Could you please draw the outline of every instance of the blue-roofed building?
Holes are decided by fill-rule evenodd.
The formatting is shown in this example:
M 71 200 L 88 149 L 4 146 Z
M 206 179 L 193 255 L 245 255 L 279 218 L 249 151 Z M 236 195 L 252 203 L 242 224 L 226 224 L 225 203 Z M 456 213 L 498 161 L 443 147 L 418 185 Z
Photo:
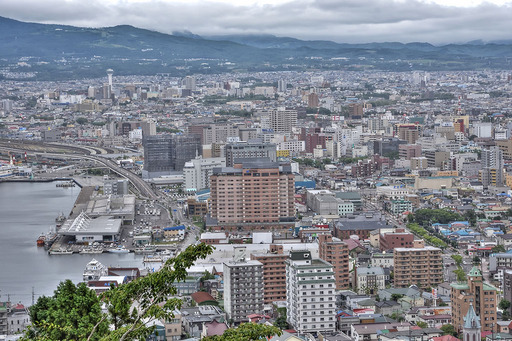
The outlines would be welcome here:
M 180 226 L 168 227 L 167 227 L 163 229 L 164 233 L 164 238 L 168 240 L 172 240 L 176 241 L 183 240 L 185 236 L 185 231 L 186 229 L 185 225 L 178 225 Z

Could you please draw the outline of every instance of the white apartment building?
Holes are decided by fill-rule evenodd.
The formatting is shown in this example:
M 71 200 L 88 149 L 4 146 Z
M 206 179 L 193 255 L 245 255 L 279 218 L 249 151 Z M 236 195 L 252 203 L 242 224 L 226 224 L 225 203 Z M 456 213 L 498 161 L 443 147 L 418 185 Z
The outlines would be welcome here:
M 186 191 L 197 191 L 202 189 L 209 188 L 210 184 L 209 180 L 214 168 L 224 167 L 226 166 L 226 162 L 225 158 L 207 158 L 197 157 L 197 158 L 185 163 L 183 170 L 183 175 L 185 186 Z
M 335 281 L 333 267 L 330 263 L 320 259 L 311 259 L 311 255 L 310 251 L 291 251 L 288 260 L 286 260 L 286 274 L 287 320 L 299 334 L 320 332 L 324 334 L 334 333 L 336 329 L 335 314 Z

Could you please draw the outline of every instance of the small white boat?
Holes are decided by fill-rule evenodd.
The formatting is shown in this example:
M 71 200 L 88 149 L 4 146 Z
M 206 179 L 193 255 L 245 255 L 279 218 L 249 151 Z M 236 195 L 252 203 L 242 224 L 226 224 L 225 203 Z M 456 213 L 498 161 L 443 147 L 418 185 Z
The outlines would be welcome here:
M 51 255 L 68 255 L 73 254 L 73 250 L 63 249 L 60 249 L 56 250 L 50 250 L 49 253 Z
M 108 252 L 111 253 L 128 253 L 131 251 L 127 249 L 123 246 L 121 246 L 113 249 L 109 249 Z

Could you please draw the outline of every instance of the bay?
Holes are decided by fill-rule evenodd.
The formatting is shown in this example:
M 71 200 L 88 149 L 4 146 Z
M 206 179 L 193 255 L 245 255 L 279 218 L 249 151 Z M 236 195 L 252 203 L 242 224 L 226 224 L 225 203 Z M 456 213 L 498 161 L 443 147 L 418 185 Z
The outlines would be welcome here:
M 75 283 L 82 281 L 82 273 L 87 263 L 93 258 L 108 266 L 130 267 L 134 266 L 142 268 L 142 256 L 133 254 L 108 254 L 82 255 L 78 254 L 68 255 L 48 255 L 44 248 L 36 246 L 36 241 L 41 233 L 47 233 L 51 226 L 55 227 L 55 219 L 62 211 L 66 216 L 70 212 L 80 191 L 80 187 L 72 187 L 68 188 L 56 187 L 55 183 L 0 183 L 0 301 L 6 301 L 9 296 L 12 303 L 20 302 L 29 306 L 32 302 L 32 289 L 36 299 L 42 295 L 52 295 L 58 284 L 65 279 L 70 279 Z

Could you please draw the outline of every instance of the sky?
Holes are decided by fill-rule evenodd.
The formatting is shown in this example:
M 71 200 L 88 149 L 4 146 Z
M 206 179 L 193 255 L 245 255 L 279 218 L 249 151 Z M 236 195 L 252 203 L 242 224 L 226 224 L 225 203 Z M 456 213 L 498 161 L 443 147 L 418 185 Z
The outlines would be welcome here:
M 475 40 L 491 41 L 512 39 L 512 1 L 498 0 L 483 1 L 479 0 L 0 0 L 0 15 L 6 17 L 23 21 L 90 27 L 102 27 L 120 25 L 130 25 L 166 33 L 178 31 L 188 31 L 202 36 L 236 34 L 269 34 L 309 40 L 326 40 L 351 43 L 378 42 L 428 42 L 433 44 L 462 43 Z

